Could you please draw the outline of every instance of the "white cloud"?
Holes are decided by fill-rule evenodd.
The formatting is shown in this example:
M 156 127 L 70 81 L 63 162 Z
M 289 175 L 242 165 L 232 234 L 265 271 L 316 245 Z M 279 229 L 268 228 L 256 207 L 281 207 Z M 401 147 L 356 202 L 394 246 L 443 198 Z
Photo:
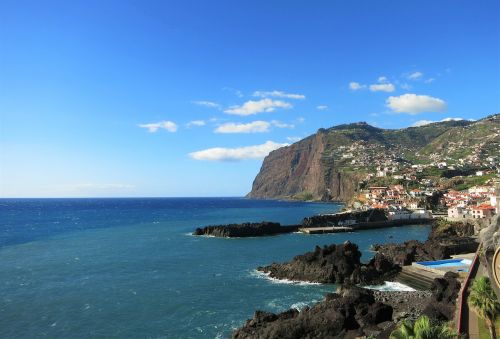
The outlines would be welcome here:
M 305 95 L 299 94 L 286 93 L 286 92 L 274 90 L 275 91 L 255 91 L 253 94 L 254 97 L 264 97 L 262 98 L 269 97 L 275 97 L 293 99 L 299 99 L 301 100 L 306 98 Z
M 383 76 L 380 76 L 378 79 L 379 84 L 380 83 L 384 83 L 387 82 L 387 77 Z
M 383 83 L 385 84 L 373 84 L 369 86 L 370 91 L 375 92 L 379 91 L 388 92 L 392 92 L 395 90 L 395 86 L 393 84 L 387 83 Z
M 297 142 L 303 139 L 300 137 L 287 137 L 286 139 L 291 142 Z
M 400 87 L 405 90 L 409 90 L 411 89 L 411 85 L 410 85 L 406 83 L 402 83 Z
M 189 156 L 196 160 L 219 161 L 233 161 L 247 159 L 262 159 L 272 151 L 290 144 L 285 143 L 276 143 L 272 141 L 267 141 L 266 143 L 259 145 L 234 148 L 227 148 L 217 147 L 190 153 Z
M 140 124 L 139 127 L 148 129 L 148 132 L 153 133 L 157 132 L 160 129 L 164 129 L 168 131 L 169 132 L 176 132 L 178 128 L 177 124 L 171 121 L 161 121 L 156 123 Z
M 430 78 L 428 79 L 427 79 L 423 82 L 426 83 L 431 83 L 435 81 L 435 78 Z
M 362 85 L 357 82 L 350 82 L 349 84 L 349 88 L 354 91 L 359 90 L 367 86 L 363 85 Z
M 223 112 L 230 114 L 242 116 L 246 116 L 253 115 L 263 112 L 272 112 L 276 110 L 276 108 L 282 108 L 286 109 L 294 107 L 289 103 L 278 100 L 273 100 L 267 98 L 257 101 L 250 100 L 239 106 L 233 106 Z
M 264 121 L 256 121 L 244 124 L 228 123 L 223 124 L 217 127 L 214 131 L 216 133 L 223 133 L 227 134 L 234 133 L 260 133 L 269 132 L 270 126 L 271 128 L 271 123 Z
M 320 105 L 316 106 L 316 109 L 321 110 L 327 110 L 328 108 L 328 106 L 326 105 Z
M 427 125 L 433 123 L 437 122 L 436 121 L 426 120 L 420 120 L 416 122 L 411 126 L 414 127 L 419 127 Z
M 389 97 L 386 101 L 386 105 L 394 112 L 399 113 L 417 114 L 425 112 L 442 112 L 446 111 L 447 105 L 445 101 L 441 99 L 425 95 L 419 95 L 408 93 L 397 97 L 393 96 Z
M 269 132 L 271 126 L 279 128 L 295 128 L 295 125 L 286 123 L 276 120 L 272 120 L 271 122 L 263 121 L 256 121 L 248 123 L 226 123 L 219 126 L 213 131 L 216 133 L 227 133 L 225 134 L 234 133 L 262 133 Z
M 409 74 L 407 78 L 410 80 L 417 80 L 422 78 L 423 74 L 422 72 L 417 71 L 415 72 L 414 72 L 410 74 Z
M 300 117 L 296 119 L 296 122 L 300 124 L 305 122 L 306 119 L 302 117 Z
M 448 117 L 450 118 L 446 118 L 441 120 L 442 122 L 455 121 L 461 121 L 465 119 L 461 118 L 454 118 Z
M 212 108 L 215 108 L 219 109 L 220 107 L 220 105 L 218 103 L 210 101 L 193 101 L 193 105 L 194 104 L 201 106 Z
M 425 120 L 420 120 L 416 122 L 411 126 L 414 127 L 418 127 L 427 125 L 432 123 L 441 122 L 457 121 L 461 121 L 465 119 L 461 118 L 457 118 L 447 117 L 449 118 L 445 118 L 439 121 Z M 469 121 L 473 121 L 475 120 L 470 120 L 469 118 Z
M 190 127 L 196 126 L 199 127 L 207 125 L 205 124 L 207 123 L 203 120 L 192 120 L 194 121 L 190 121 L 187 125 L 188 129 Z
M 281 122 L 277 120 L 272 120 L 271 123 L 274 126 L 280 128 L 295 128 L 295 125 L 293 124 L 289 124 Z

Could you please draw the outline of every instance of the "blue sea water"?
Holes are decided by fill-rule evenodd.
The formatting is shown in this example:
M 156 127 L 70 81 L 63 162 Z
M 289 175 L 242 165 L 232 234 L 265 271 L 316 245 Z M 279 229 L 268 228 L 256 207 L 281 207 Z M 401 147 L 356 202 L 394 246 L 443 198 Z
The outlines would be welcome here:
M 0 338 L 111 338 L 226 338 L 258 309 L 276 312 L 313 303 L 322 299 L 325 293 L 336 290 L 334 285 L 317 285 L 277 283 L 256 273 L 255 268 L 273 262 L 285 261 L 318 245 L 351 241 L 359 245 L 365 261 L 370 260 L 370 244 L 413 239 L 426 239 L 429 226 L 409 226 L 352 233 L 317 235 L 289 234 L 271 237 L 236 239 L 197 237 L 189 235 L 194 228 L 210 224 L 270 220 L 288 224 L 298 223 L 304 217 L 315 214 L 336 212 L 341 206 L 337 204 L 253 200 L 238 198 L 133 198 L 125 199 L 0 199 Z

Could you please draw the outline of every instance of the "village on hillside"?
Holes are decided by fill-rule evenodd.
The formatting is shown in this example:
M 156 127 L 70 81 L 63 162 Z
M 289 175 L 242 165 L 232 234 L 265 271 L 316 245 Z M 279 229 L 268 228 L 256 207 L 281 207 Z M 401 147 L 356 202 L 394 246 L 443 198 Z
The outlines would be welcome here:
M 373 173 L 368 174 L 365 181 L 360 183 L 360 188 L 350 206 L 355 210 L 385 209 L 392 220 L 444 217 L 452 222 L 467 219 L 489 219 L 497 213 L 497 197 L 495 191 L 495 183 L 500 181 L 499 169 L 494 166 L 494 157 L 489 157 L 486 164 L 478 164 L 474 171 L 469 171 L 470 175 L 451 175 L 468 173 L 457 166 L 450 166 L 444 161 L 423 165 L 410 165 L 402 168 L 392 162 L 388 165 L 375 167 Z M 449 174 L 449 178 L 441 178 L 443 174 Z

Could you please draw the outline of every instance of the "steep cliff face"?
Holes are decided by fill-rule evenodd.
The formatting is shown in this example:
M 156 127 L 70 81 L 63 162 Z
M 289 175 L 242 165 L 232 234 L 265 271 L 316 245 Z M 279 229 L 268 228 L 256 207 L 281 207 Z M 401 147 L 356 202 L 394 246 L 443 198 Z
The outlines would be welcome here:
M 265 159 L 261 169 L 254 181 L 252 189 L 248 196 L 252 198 L 291 198 L 295 196 L 307 197 L 317 200 L 333 200 L 346 201 L 352 198 L 357 184 L 356 175 L 345 174 L 335 170 L 334 166 L 326 160 L 324 156 L 326 141 L 325 132 L 319 132 L 290 146 L 279 149 L 270 153 Z

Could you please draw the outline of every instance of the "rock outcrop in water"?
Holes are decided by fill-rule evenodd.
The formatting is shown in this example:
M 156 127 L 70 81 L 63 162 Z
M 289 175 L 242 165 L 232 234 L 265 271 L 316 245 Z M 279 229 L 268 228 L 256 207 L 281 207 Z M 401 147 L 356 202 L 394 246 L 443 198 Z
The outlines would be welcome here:
M 342 338 L 369 335 L 377 335 L 392 323 L 393 310 L 391 306 L 376 301 L 372 291 L 355 287 L 350 287 L 339 292 L 327 295 L 325 300 L 309 308 L 305 308 L 300 312 L 294 309 L 278 314 L 256 311 L 254 317 L 246 322 L 244 326 L 233 333 L 233 339 L 254 338 Z
M 283 226 L 279 223 L 269 222 L 264 221 L 259 223 L 251 223 L 235 224 L 223 225 L 207 226 L 203 228 L 197 228 L 193 233 L 193 235 L 203 235 L 219 237 L 248 237 L 261 236 L 274 235 L 293 232 L 298 230 L 298 226 Z
M 361 253 L 356 245 L 348 241 L 343 244 L 324 246 L 323 248 L 316 246 L 315 250 L 295 257 L 290 262 L 284 263 L 274 263 L 268 266 L 258 268 L 258 270 L 267 273 L 271 278 L 323 283 L 350 284 L 377 284 L 392 278 L 399 272 L 400 268 L 382 255 L 378 254 L 367 265 L 360 263 Z

